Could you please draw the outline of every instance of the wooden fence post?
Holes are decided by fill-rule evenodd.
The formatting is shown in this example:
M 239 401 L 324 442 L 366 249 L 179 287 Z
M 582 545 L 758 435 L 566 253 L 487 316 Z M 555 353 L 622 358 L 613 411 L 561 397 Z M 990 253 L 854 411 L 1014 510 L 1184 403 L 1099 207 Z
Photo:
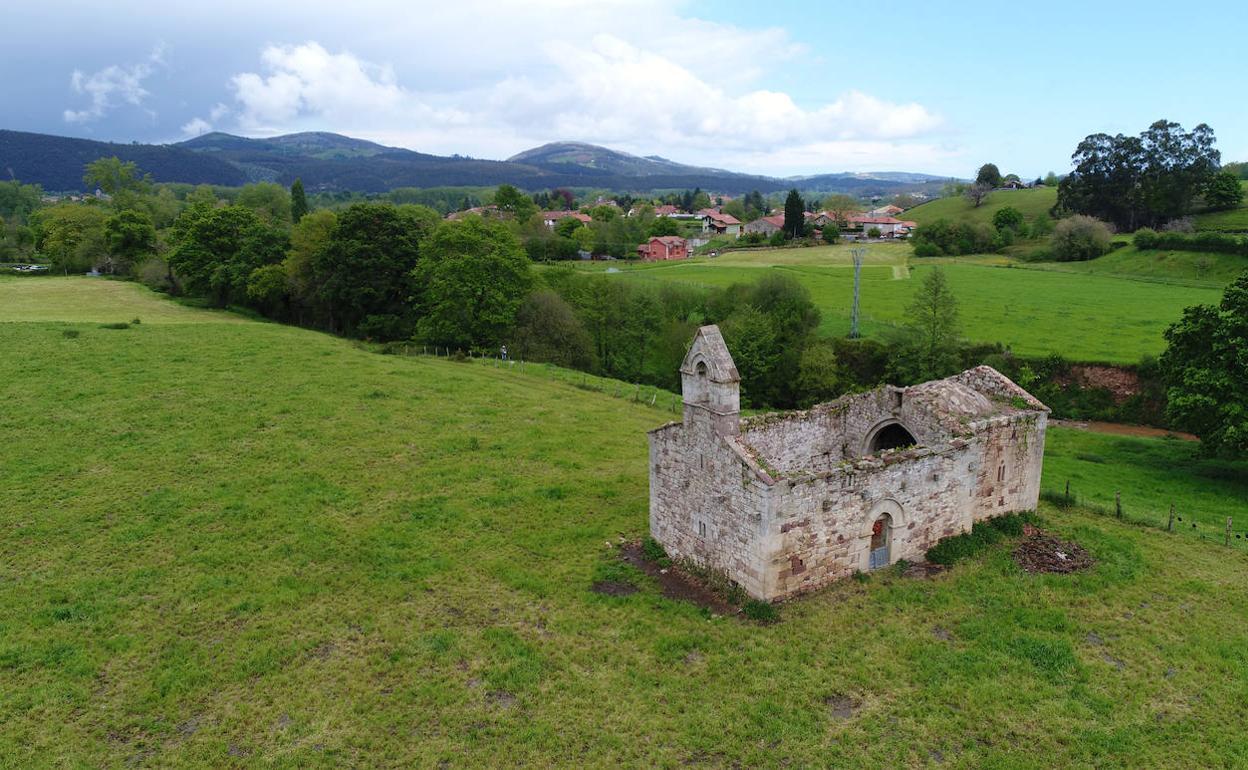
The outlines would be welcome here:
M 1224 544 L 1229 547 L 1232 533 L 1232 517 L 1227 517 L 1226 527 L 1225 534 L 1225 540 Z
M 1167 532 L 1173 532 L 1174 527 L 1175 513 L 1175 507 L 1173 502 L 1170 507 L 1169 518 L 1167 528 Z
M 1119 489 L 1115 494 L 1116 512 L 1116 518 L 1122 518 L 1121 494 Z
M 1065 499 L 1068 506 L 1070 505 L 1070 482 L 1068 478 L 1065 484 Z

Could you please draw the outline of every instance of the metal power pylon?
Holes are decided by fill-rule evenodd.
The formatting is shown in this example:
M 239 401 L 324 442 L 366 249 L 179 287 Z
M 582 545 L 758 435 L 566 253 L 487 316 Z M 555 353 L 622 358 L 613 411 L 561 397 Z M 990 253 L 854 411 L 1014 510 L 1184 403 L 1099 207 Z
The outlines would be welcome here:
M 863 260 L 867 251 L 866 247 L 852 247 L 851 252 L 854 265 L 854 283 L 850 338 L 859 338 L 859 312 L 860 290 L 860 279 Z

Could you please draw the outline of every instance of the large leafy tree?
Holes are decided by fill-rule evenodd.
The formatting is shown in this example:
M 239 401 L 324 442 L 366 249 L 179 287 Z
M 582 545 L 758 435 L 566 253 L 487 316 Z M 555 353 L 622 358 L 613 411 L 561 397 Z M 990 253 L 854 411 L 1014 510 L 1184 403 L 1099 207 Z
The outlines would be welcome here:
M 420 253 L 420 239 L 434 228 L 439 219 L 437 213 L 423 206 L 355 203 L 339 215 L 327 245 L 311 257 L 320 299 L 326 304 L 331 327 L 345 334 L 387 339 L 398 339 L 410 336 L 414 328 L 415 316 L 410 300 L 417 286 L 412 274 Z
M 1210 181 L 1204 193 L 1206 205 L 1210 208 L 1218 210 L 1232 209 L 1238 207 L 1243 199 L 1244 195 L 1239 176 L 1232 171 L 1224 170 L 1215 175 Z
M 996 165 L 992 163 L 985 163 L 979 168 L 975 182 L 978 184 L 986 185 L 989 189 L 1000 187 L 1003 181 L 1001 173 Z
M 1086 214 L 1111 222 L 1120 229 L 1131 231 L 1146 226 L 1156 226 L 1190 213 L 1196 198 L 1205 191 L 1219 168 L 1220 154 L 1214 147 L 1215 137 L 1211 128 L 1203 123 L 1186 133 L 1178 123 L 1161 120 L 1136 137 L 1098 133 L 1084 138 L 1072 156 L 1075 168 L 1059 185 L 1058 208 L 1074 213 Z
M 271 182 L 261 182 L 246 185 L 239 191 L 236 204 L 254 211 L 260 218 L 271 225 L 286 228 L 291 224 L 293 209 L 290 191 L 282 186 Z
M 150 191 L 152 182 L 150 175 L 143 173 L 133 161 L 121 161 L 117 156 L 98 159 L 86 165 L 83 181 L 86 188 L 97 188 L 115 199 L 118 205 L 130 205 Z
M 791 189 L 787 195 L 784 206 L 784 225 L 783 230 L 785 237 L 790 239 L 800 237 L 804 234 L 805 226 L 805 220 L 804 213 L 805 207 L 803 199 L 796 189 Z
M 177 245 L 169 255 L 168 262 L 188 291 L 209 296 L 217 306 L 248 300 L 246 289 L 252 272 L 264 266 L 282 262 L 287 246 L 286 236 L 263 221 L 250 209 L 235 205 L 220 208 L 192 207 L 182 214 L 187 219 L 183 224 Z
M 1168 328 L 1165 335 L 1169 346 L 1160 359 L 1161 368 L 1167 384 L 1167 413 L 1175 427 L 1192 432 L 1200 437 L 1203 451 L 1234 458 L 1248 456 L 1248 271 L 1227 287 L 1219 306 L 1204 305 L 1187 308 L 1181 320 Z
M 429 343 L 464 349 L 493 347 L 505 342 L 507 331 L 513 326 L 517 311 L 532 287 L 531 264 L 519 241 L 503 223 L 469 217 L 462 220 L 442 223 L 422 244 L 420 257 L 412 276 L 416 283 L 415 299 L 422 315 L 417 326 L 417 335 Z
M 105 231 L 108 253 L 106 264 L 109 273 L 125 272 L 132 266 L 155 254 L 156 246 L 156 230 L 150 215 L 142 211 L 131 209 L 122 209 L 105 220 Z
M 88 205 L 62 204 L 37 211 L 31 218 L 37 249 L 51 259 L 54 269 L 66 274 L 73 272 L 84 272 L 104 260 L 106 253 L 105 224 L 107 214 L 101 207 Z

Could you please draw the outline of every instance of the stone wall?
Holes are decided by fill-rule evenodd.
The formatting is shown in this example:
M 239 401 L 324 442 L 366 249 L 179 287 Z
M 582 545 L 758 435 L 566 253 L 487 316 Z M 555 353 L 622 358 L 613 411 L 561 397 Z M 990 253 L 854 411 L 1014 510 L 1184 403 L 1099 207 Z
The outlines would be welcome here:
M 1048 409 L 1016 385 L 986 366 L 949 378 L 903 389 L 890 387 L 848 397 L 801 412 L 738 419 L 738 374 L 717 327 L 702 327 L 681 368 L 685 403 L 684 420 L 650 432 L 650 533 L 672 556 L 724 573 L 756 598 L 772 600 L 817 588 L 868 567 L 873 524 L 886 514 L 889 530 L 888 563 L 903 559 L 919 562 L 938 540 L 969 530 L 976 520 L 1036 507 Z M 916 446 L 870 453 L 872 435 L 890 423 L 900 423 L 914 437 Z

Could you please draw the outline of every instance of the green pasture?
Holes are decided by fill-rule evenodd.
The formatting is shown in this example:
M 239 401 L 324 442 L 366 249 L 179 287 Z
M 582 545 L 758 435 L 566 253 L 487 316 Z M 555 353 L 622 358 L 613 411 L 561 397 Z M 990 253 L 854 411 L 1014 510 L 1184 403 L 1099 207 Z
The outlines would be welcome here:
M 1239 207 L 1231 210 L 1199 214 L 1194 217 L 1196 230 L 1205 230 L 1242 233 L 1248 233 L 1248 200 Z M 1240 183 L 1248 194 L 1248 181 Z
M 868 335 L 886 334 L 900 325 L 919 279 L 935 264 L 941 263 L 958 298 L 964 335 L 977 342 L 1000 342 L 1023 355 L 1046 355 L 1055 352 L 1073 360 L 1136 364 L 1143 355 L 1158 355 L 1164 348 L 1163 330 L 1180 317 L 1185 306 L 1219 301 L 1221 291 L 1212 287 L 1172 285 L 1111 275 L 1015 269 L 999 258 L 944 260 L 912 259 L 909 244 L 871 244 L 862 278 L 862 329 Z M 585 269 L 615 271 L 608 274 L 618 280 L 668 281 L 698 286 L 716 287 L 755 280 L 767 270 L 778 270 L 802 280 L 824 316 L 820 332 L 835 336 L 849 331 L 853 278 L 849 245 L 829 247 L 735 252 L 716 259 L 644 264 L 618 262 Z
M 1029 221 L 1039 217 L 1046 216 L 1057 200 L 1057 187 L 1014 190 L 998 190 L 990 193 L 978 208 L 961 196 L 935 199 L 909 209 L 897 218 L 918 222 L 921 226 L 939 220 L 980 222 L 990 224 L 996 211 L 1007 206 L 1017 208 Z
M 1172 503 L 1187 535 L 1195 522 L 1197 533 L 1221 537 L 1228 517 L 1233 517 L 1241 544 L 1248 535 L 1248 462 L 1234 462 L 1200 457 L 1198 443 L 1174 438 L 1144 438 L 1091 432 L 1062 427 L 1051 427 L 1047 433 L 1043 489 L 1063 493 L 1069 480 L 1072 495 L 1082 502 L 1114 510 L 1116 493 L 1120 492 L 1125 516 L 1161 525 L 1167 522 Z
M 1085 513 L 1041 508 L 1045 528 L 1084 545 L 1098 561 L 1089 573 L 1033 577 L 1014 566 L 1006 543 L 933 579 L 904 578 L 892 570 L 787 603 L 775 625 L 761 626 L 664 598 L 647 577 L 619 564 L 616 543 L 645 535 L 647 524 L 646 432 L 671 414 L 516 368 L 379 354 L 315 332 L 188 310 L 128 284 L 43 278 L 0 284 L 4 451 L 0 459 L 0 765 L 18 767 L 493 767 L 1231 767 L 1248 762 L 1243 726 L 1248 557 L 1242 552 Z M 638 593 L 612 598 L 589 590 L 601 578 L 633 582 Z M 1063 453 L 1084 437 L 1053 430 L 1049 447 Z M 1135 462 L 1139 452 L 1100 450 L 1114 467 Z M 1230 490 L 1176 473 L 1165 484 Z M 142 325 L 103 329 L 99 322 L 138 317 Z
M 1248 257 L 1226 254 L 1178 251 L 1164 249 L 1140 250 L 1133 246 L 1126 246 L 1096 259 L 1082 262 L 1060 262 L 1019 264 L 1028 268 L 1192 286 L 1222 288 L 1248 268 Z

